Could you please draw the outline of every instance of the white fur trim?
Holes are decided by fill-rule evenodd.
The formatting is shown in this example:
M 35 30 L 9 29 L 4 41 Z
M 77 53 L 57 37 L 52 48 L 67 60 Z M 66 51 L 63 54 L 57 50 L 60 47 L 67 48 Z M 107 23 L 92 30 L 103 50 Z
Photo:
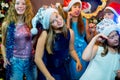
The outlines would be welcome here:
M 32 25 L 33 29 L 32 27 L 31 32 L 33 35 L 36 35 L 38 31 L 37 30 L 36 26 L 38 19 L 38 15 L 37 17 L 38 13 L 32 20 Z
M 59 12 L 54 8 L 48 7 L 50 8 L 44 9 L 45 8 L 40 8 L 35 16 L 32 20 L 32 24 L 33 28 L 32 27 L 31 32 L 34 36 L 35 35 L 39 32 L 38 31 L 36 27 L 37 22 L 39 21 L 42 25 L 43 29 L 49 29 L 50 19 L 51 14 L 54 12 Z
M 105 29 L 103 28 L 108 27 L 112 25 L 116 25 L 116 23 L 111 19 L 105 18 L 99 22 L 96 26 L 96 30 L 99 34 L 100 33 Z
M 114 11 L 112 12 L 118 16 L 120 15 L 111 7 L 107 7 L 104 9 L 111 9 L 109 10 Z
M 79 2 L 82 9 L 82 4 L 80 0 L 71 0 L 67 7 L 63 7 L 63 10 L 66 12 L 68 12 L 73 5 L 78 2 Z
M 31 31 L 32 35 L 36 35 L 38 32 L 37 28 L 32 28 Z
M 104 28 L 104 29 L 101 33 L 107 36 L 112 32 L 115 31 L 119 31 L 117 29 L 117 25 L 111 25 L 109 26 Z
M 43 29 L 49 29 L 50 19 L 51 14 L 54 12 L 59 12 L 55 9 L 53 8 L 49 8 L 47 9 L 46 9 L 44 13 L 42 14 L 43 16 L 43 20 L 42 18 L 41 22 L 43 26 Z
M 91 4 L 87 2 L 88 6 L 88 8 L 84 9 L 83 8 L 83 12 L 88 13 L 86 12 L 90 13 L 91 11 Z

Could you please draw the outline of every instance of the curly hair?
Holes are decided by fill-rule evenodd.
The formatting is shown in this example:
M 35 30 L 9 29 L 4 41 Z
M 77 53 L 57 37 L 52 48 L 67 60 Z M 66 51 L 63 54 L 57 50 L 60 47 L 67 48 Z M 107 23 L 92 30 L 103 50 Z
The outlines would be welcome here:
M 12 0 L 10 3 L 10 6 L 7 12 L 7 16 L 5 17 L 4 21 L 7 22 L 8 25 L 7 26 L 12 22 L 16 23 L 17 21 L 17 17 L 18 15 L 15 9 L 15 4 L 16 0 Z M 30 29 L 31 27 L 31 21 L 34 15 L 32 7 L 31 8 L 32 5 L 30 1 L 31 0 L 25 0 L 26 4 L 26 9 L 24 15 L 23 13 L 24 18 L 24 22 L 29 26 Z
M 10 6 L 7 12 L 6 18 L 5 16 L 3 23 L 2 24 L 2 36 L 5 37 L 6 37 L 6 34 L 7 28 L 10 24 L 10 23 L 14 22 L 15 24 L 17 21 L 17 19 L 18 15 L 15 9 L 15 4 L 16 0 L 12 0 L 10 3 Z M 23 15 L 24 17 L 24 21 L 28 26 L 30 29 L 32 26 L 31 21 L 34 15 L 31 2 L 29 1 L 31 0 L 25 0 L 26 5 L 26 9 L 24 14 Z M 6 38 L 2 39 L 2 43 L 4 44 L 5 43 L 5 39 Z

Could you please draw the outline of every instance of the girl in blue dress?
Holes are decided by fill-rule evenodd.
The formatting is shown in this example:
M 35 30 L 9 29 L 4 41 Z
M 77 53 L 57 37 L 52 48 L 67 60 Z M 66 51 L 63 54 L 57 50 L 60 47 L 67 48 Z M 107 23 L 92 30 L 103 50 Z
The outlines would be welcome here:
M 89 62 L 84 61 L 82 58 L 82 53 L 85 48 L 86 48 L 87 44 L 86 40 L 85 39 L 86 34 L 84 25 L 83 21 L 85 21 L 85 19 L 82 19 L 81 13 L 80 13 L 82 5 L 80 0 L 64 0 L 64 5 L 63 9 L 66 13 L 67 11 L 67 21 L 66 19 L 67 23 L 67 27 L 72 29 L 74 31 L 75 37 L 74 37 L 75 39 L 74 46 L 77 53 L 82 64 L 82 66 L 83 66 L 81 71 L 79 72 L 78 73 L 75 69 L 75 62 L 73 59 L 70 64 L 70 69 L 72 80 L 78 80 L 84 72 L 87 67 L 88 63 Z M 69 5 L 66 5 L 67 4 Z

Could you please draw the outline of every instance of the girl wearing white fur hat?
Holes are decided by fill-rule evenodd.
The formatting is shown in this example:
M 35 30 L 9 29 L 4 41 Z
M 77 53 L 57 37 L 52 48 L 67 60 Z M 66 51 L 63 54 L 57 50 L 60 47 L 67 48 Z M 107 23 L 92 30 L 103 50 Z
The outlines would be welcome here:
M 81 15 L 82 3 L 80 0 L 64 0 L 64 5 L 63 9 L 66 13 L 67 11 L 67 20 L 66 20 L 67 22 L 67 26 L 68 28 L 72 28 L 73 32 L 74 30 L 75 36 L 75 44 L 74 42 L 75 49 L 78 54 L 78 55 L 83 67 L 81 71 L 80 72 L 76 71 L 76 67 L 75 62 L 73 59 L 72 62 L 70 64 L 70 69 L 72 80 L 78 80 L 84 72 L 87 67 L 88 63 L 89 62 L 84 61 L 82 58 L 82 53 L 85 48 L 87 45 L 87 43 L 85 39 L 86 32 L 85 31 L 85 27 L 83 21 L 86 19 L 83 19 Z
M 72 80 L 70 79 L 69 70 L 69 64 L 71 59 L 70 56 L 71 54 L 72 58 L 76 61 L 76 70 L 79 71 L 81 70 L 82 66 L 78 57 L 75 50 L 74 49 L 74 34 L 72 30 L 71 29 L 67 29 L 63 19 L 60 15 L 57 10 L 53 8 L 49 8 L 45 9 L 44 8 L 40 8 L 37 14 L 33 19 L 33 22 L 34 28 L 33 32 L 36 32 L 35 29 L 36 22 L 38 21 L 43 25 L 43 29 L 44 29 L 41 34 L 38 40 L 35 53 L 35 61 L 40 71 L 41 71 L 45 78 L 39 80 Z M 43 60 L 44 57 L 46 61 Z
M 120 37 L 117 31 L 118 29 L 115 27 L 118 25 L 111 25 L 108 27 L 104 27 L 103 31 L 102 31 L 93 38 L 92 39 L 86 48 L 83 53 L 82 58 L 87 61 L 91 61 L 90 62 L 85 72 L 79 80 L 115 80 L 116 73 L 120 68 L 120 46 L 119 48 L 120 44 Z M 101 44 L 102 45 L 96 44 L 95 44 L 98 40 Z M 102 43 L 101 41 L 102 38 Z

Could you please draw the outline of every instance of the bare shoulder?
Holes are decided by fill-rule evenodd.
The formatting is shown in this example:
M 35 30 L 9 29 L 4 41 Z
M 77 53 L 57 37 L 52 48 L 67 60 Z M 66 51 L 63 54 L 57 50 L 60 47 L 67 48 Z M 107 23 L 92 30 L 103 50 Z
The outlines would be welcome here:
M 40 38 L 46 39 L 47 37 L 47 31 L 42 31 L 40 36 L 39 39 L 42 39 Z
M 3 22 L 2 25 L 2 30 L 5 30 L 7 27 L 8 23 L 7 22 Z
M 47 35 L 47 31 L 44 30 L 44 32 L 43 30 L 41 34 L 43 35 Z
M 74 31 L 71 29 L 69 29 L 71 35 L 74 35 Z

